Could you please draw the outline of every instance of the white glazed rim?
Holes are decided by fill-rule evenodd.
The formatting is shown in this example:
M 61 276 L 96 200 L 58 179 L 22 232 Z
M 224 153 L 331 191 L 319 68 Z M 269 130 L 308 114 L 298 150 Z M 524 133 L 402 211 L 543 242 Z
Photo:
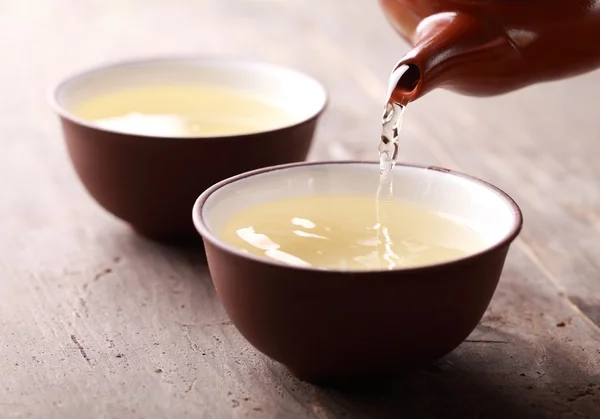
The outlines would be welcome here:
M 378 269 L 370 270 L 352 270 L 330 269 L 324 270 L 319 268 L 290 265 L 267 258 L 243 252 L 219 239 L 206 224 L 203 213 L 203 207 L 213 193 L 226 186 L 241 180 L 265 173 L 307 166 L 330 165 L 330 166 L 350 164 L 367 165 L 379 165 L 380 162 L 353 160 L 345 161 L 328 161 L 292 163 L 262 168 L 237 175 L 216 183 L 201 194 L 197 199 L 192 210 L 192 217 L 195 228 L 203 238 L 221 250 L 255 262 L 295 270 L 311 272 L 327 272 L 341 274 L 364 275 L 370 275 L 374 273 L 391 273 L 419 271 L 446 268 L 452 265 L 464 263 L 484 254 L 492 252 L 504 246 L 509 245 L 516 239 L 522 229 L 523 221 L 522 211 L 518 205 L 507 193 L 495 186 L 481 179 L 463 173 L 440 167 L 405 163 L 399 163 L 395 166 L 436 171 L 444 175 L 457 177 L 476 184 L 492 192 L 503 201 L 510 209 L 512 213 L 512 221 L 511 226 L 503 237 L 478 251 L 470 253 L 460 258 L 433 264 L 389 270 Z
M 314 77 L 306 73 L 286 66 L 266 61 L 244 58 L 231 55 L 211 54 L 178 54 L 174 55 L 165 55 L 116 61 L 77 72 L 65 77 L 51 88 L 47 94 L 48 102 L 56 114 L 79 125 L 96 130 L 129 137 L 133 136 L 157 139 L 204 140 L 217 139 L 221 141 L 231 138 L 247 137 L 285 130 L 297 126 L 301 125 L 318 117 L 322 114 L 329 104 L 329 94 L 324 85 Z M 60 101 L 59 95 L 73 83 L 87 77 L 120 67 L 130 67 L 155 63 L 164 63 L 167 62 L 212 63 L 233 63 L 258 66 L 262 67 L 265 72 L 271 71 L 289 74 L 291 78 L 302 78 L 313 83 L 321 92 L 320 104 L 314 106 L 316 110 L 309 115 L 274 128 L 247 133 L 182 137 L 171 137 L 156 135 L 127 133 L 107 128 L 101 127 L 75 115 Z

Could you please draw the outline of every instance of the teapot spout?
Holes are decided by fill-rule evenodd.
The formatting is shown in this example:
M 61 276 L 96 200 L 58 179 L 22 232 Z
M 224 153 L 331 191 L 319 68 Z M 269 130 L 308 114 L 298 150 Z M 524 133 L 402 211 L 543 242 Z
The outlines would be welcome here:
M 439 87 L 448 89 L 472 96 L 490 96 L 512 90 L 523 80 L 518 77 L 521 53 L 502 29 L 487 21 L 482 21 L 468 14 L 462 13 L 447 12 L 433 15 L 421 21 L 416 30 L 412 39 L 414 47 L 397 64 L 390 80 L 389 100 L 405 105 L 421 97 L 432 90 Z

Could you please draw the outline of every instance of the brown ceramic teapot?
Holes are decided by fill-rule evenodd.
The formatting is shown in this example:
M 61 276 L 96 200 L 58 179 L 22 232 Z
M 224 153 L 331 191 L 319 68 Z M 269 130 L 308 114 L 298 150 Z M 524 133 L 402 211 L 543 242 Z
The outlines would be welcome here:
M 397 32 L 413 45 L 413 49 L 406 54 L 396 66 L 395 77 L 398 81 L 396 88 L 391 91 L 392 98 L 402 103 L 417 99 L 433 89 L 441 87 L 474 96 L 489 96 L 505 93 L 538 82 L 560 79 L 590 71 L 600 67 L 600 0 L 379 0 L 389 20 Z

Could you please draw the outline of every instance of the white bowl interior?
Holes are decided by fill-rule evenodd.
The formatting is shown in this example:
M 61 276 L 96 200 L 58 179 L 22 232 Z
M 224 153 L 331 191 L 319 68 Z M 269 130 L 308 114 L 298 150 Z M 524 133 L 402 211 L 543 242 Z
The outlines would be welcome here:
M 143 87 L 151 85 L 180 84 L 196 84 L 222 87 L 248 93 L 257 99 L 273 105 L 284 111 L 289 117 L 274 129 L 297 124 L 309 119 L 319 113 L 326 104 L 327 94 L 324 88 L 316 79 L 295 70 L 269 63 L 241 60 L 223 57 L 186 57 L 153 59 L 145 61 L 127 62 L 95 69 L 70 78 L 56 88 L 53 99 L 59 110 L 68 113 L 90 98 L 127 89 Z M 73 115 L 67 115 L 72 118 L 79 119 Z
M 375 196 L 379 178 L 379 165 L 374 163 L 327 163 L 314 165 L 303 165 L 273 170 L 243 178 L 226 184 L 210 193 L 202 208 L 202 217 L 209 232 L 217 236 L 224 225 L 234 214 L 248 207 L 275 200 L 308 195 L 339 194 L 365 194 Z M 466 225 L 482 236 L 482 251 L 502 241 L 515 227 L 518 215 L 510 201 L 499 192 L 483 184 L 469 178 L 441 171 L 409 166 L 396 166 L 393 171 L 394 191 L 395 198 L 420 204 Z

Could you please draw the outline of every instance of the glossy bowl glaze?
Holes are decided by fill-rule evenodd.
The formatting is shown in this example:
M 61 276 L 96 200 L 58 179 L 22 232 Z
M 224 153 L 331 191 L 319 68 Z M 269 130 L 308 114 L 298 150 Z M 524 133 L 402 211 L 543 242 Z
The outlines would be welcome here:
M 397 165 L 393 172 L 396 198 L 423 204 L 433 209 L 465 221 L 484 238 L 480 250 L 463 258 L 434 265 L 406 269 L 373 271 L 337 271 L 288 266 L 273 260 L 244 253 L 220 240 L 218 234 L 224 223 L 237 212 L 247 207 L 272 200 L 315 194 L 375 194 L 379 175 L 379 164 L 362 162 L 323 162 L 286 165 L 245 173 L 214 185 L 199 197 L 193 210 L 193 221 L 204 241 L 209 268 L 217 293 L 233 323 L 247 340 L 260 351 L 285 365 L 299 378 L 314 382 L 324 382 L 393 373 L 423 363 L 431 362 L 453 350 L 474 330 L 489 304 L 498 283 L 509 247 L 520 232 L 523 218 L 517 204 L 505 193 L 481 180 L 441 168 Z
M 135 230 L 154 239 L 171 241 L 196 236 L 189 214 L 197 196 L 214 183 L 243 172 L 263 167 L 306 160 L 318 120 L 326 105 L 327 93 L 318 81 L 297 71 L 272 64 L 218 56 L 192 56 L 187 57 L 167 57 L 124 62 L 90 70 L 68 78 L 57 85 L 51 96 L 51 102 L 60 119 L 70 158 L 80 179 L 93 198 L 110 213 L 132 225 Z M 73 114 L 73 109 L 83 102 L 100 94 L 116 92 L 126 88 L 178 83 L 196 83 L 238 89 L 259 95 L 286 112 L 291 118 L 279 126 L 255 133 L 209 137 L 169 137 L 123 133 L 100 127 Z

